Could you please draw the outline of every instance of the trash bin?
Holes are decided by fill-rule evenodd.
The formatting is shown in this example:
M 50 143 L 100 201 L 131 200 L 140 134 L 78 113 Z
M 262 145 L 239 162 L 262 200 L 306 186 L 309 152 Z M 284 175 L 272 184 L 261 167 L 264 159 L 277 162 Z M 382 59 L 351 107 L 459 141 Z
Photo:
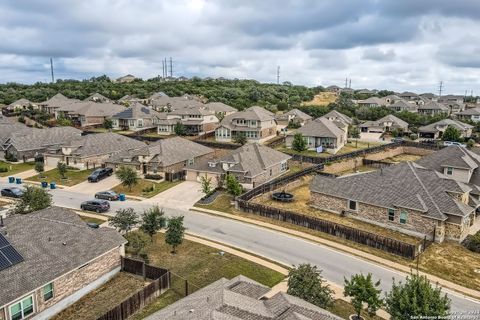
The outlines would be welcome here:
M 56 189 L 56 183 L 55 182 L 51 182 L 50 185 L 50 189 Z
M 42 188 L 47 188 L 48 186 L 48 182 L 44 181 L 42 181 L 41 184 Z
M 125 194 L 119 194 L 119 200 L 121 201 L 125 201 L 126 199 L 126 198 Z
M 16 178 L 16 184 L 22 184 L 22 179 L 20 178 Z
M 8 177 L 8 178 L 9 183 L 14 183 L 15 182 L 15 178 L 13 177 Z

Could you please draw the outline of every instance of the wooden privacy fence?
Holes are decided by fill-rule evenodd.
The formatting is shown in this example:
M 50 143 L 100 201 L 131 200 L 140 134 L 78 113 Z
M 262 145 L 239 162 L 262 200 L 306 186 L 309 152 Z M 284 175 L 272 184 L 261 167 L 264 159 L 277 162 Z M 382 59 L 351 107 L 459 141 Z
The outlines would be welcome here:
M 388 167 L 392 165 L 394 165 L 394 163 L 381 161 L 367 159 L 363 158 L 365 159 L 362 159 L 362 164 L 366 166 L 377 168 L 383 168 Z
M 415 259 L 418 250 L 424 250 L 425 245 L 421 246 L 416 244 L 412 244 L 354 228 L 317 218 L 305 216 L 305 215 L 291 211 L 284 210 L 258 204 L 250 203 L 248 201 L 237 199 L 238 206 L 241 210 L 261 216 L 289 223 L 325 233 L 381 250 L 410 259 Z
M 126 319 L 142 308 L 154 299 L 170 288 L 171 282 L 171 273 L 166 269 L 160 268 L 148 265 L 142 261 L 126 258 L 122 258 L 122 271 L 140 275 L 152 280 L 152 282 L 138 291 L 118 305 L 110 310 L 96 320 L 122 320 Z

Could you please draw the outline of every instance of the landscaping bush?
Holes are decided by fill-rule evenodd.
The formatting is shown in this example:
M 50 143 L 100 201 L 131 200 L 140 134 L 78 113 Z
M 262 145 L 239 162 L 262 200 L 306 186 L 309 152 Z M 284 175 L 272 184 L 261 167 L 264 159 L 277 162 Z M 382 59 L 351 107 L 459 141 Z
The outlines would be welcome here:
M 155 190 L 153 183 L 152 185 L 143 189 L 142 190 L 143 193 L 147 193 L 152 192 Z
M 413 140 L 417 140 L 418 138 L 418 134 L 414 134 L 414 133 L 410 135 L 410 139 Z
M 9 153 L 6 153 L 5 158 L 7 161 L 14 162 L 18 162 L 18 159 L 13 155 Z
M 80 169 L 75 167 L 69 166 L 65 167 L 68 169 L 66 170 L 80 170 Z
M 4 167 L 0 167 L 0 172 L 8 172 L 8 168 Z
M 162 175 L 158 174 L 148 174 L 144 175 L 145 180 L 146 179 L 155 180 L 159 180 L 163 179 Z
M 468 235 L 463 242 L 463 245 L 468 249 L 471 251 L 475 252 L 480 253 L 480 231 L 472 235 Z

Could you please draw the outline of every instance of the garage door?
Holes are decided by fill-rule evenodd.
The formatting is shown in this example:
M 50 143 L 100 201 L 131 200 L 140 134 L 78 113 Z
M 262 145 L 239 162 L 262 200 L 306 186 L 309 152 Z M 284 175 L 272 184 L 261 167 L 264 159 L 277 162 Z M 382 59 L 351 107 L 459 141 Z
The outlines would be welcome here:
M 58 162 L 59 162 L 60 158 L 55 157 L 45 156 L 45 165 L 48 167 L 56 167 Z

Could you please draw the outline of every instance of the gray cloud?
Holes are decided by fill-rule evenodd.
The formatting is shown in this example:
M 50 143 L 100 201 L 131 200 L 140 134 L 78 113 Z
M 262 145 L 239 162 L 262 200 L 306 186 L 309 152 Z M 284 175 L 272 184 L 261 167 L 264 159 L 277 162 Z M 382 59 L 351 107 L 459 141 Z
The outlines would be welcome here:
M 363 51 L 363 53 L 362 58 L 366 60 L 379 61 L 391 61 L 395 59 L 396 55 L 394 50 L 392 49 L 386 50 L 382 50 L 378 48 L 374 47 L 375 48 L 368 48 Z

